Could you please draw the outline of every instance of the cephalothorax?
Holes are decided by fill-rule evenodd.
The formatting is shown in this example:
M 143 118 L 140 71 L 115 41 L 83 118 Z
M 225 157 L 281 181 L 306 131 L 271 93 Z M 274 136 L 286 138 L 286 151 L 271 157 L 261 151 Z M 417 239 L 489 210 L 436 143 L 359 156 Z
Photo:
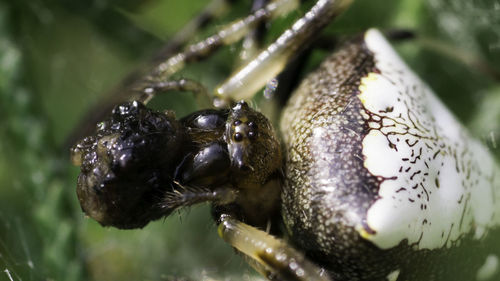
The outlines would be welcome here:
M 321 0 L 272 45 L 259 54 L 217 89 L 218 103 L 224 108 L 198 111 L 178 120 L 171 111 L 156 112 L 143 105 L 156 93 L 174 88 L 202 92 L 195 82 L 185 80 L 168 83 L 163 80 L 193 58 L 204 56 L 221 44 L 229 44 L 241 38 L 256 21 L 270 18 L 293 7 L 295 1 L 276 1 L 260 9 L 245 21 L 171 58 L 157 67 L 151 77 L 147 77 L 137 100 L 117 106 L 110 117 L 99 125 L 96 135 L 85 138 L 72 148 L 73 162 L 82 166 L 77 191 L 83 210 L 102 224 L 125 228 L 143 227 L 150 221 L 169 214 L 177 208 L 207 201 L 213 202 L 213 212 L 221 237 L 246 256 L 251 264 L 268 279 L 278 280 L 494 280 L 500 276 L 497 266 L 500 248 L 495 241 L 500 223 L 500 177 L 496 163 L 485 147 L 472 138 L 422 81 L 402 61 L 379 32 L 373 29 L 347 42 L 302 81 L 289 100 L 281 118 L 284 153 L 269 120 L 246 104 L 233 100 L 247 98 L 282 70 L 287 61 L 339 12 L 348 6 L 350 1 Z M 277 239 L 272 235 L 283 235 L 287 240 Z
M 118 105 L 107 120 L 101 122 L 95 135 L 85 138 L 72 148 L 72 156 L 74 163 L 81 165 L 81 173 L 78 179 L 77 193 L 84 211 L 102 224 L 122 228 L 141 228 L 151 221 L 170 214 L 174 209 L 206 201 L 212 201 L 218 204 L 237 203 L 246 218 L 253 224 L 266 224 L 268 216 L 277 214 L 279 197 L 279 187 L 260 189 L 268 184 L 277 184 L 281 163 L 280 145 L 268 120 L 260 113 L 252 109 L 244 102 L 239 102 L 232 109 L 204 110 L 193 113 L 177 121 L 173 112 L 155 112 L 137 101 Z M 256 217 L 252 219 L 254 212 L 245 210 L 247 204 L 237 201 L 242 197 L 255 199 L 259 204 L 261 214 L 271 213 L 266 217 Z

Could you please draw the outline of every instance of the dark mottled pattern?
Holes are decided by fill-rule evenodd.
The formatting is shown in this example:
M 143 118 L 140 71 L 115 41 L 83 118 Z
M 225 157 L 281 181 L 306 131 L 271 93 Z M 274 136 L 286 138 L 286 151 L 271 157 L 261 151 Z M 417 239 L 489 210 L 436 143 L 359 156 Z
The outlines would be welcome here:
M 83 211 L 103 225 L 129 229 L 143 227 L 151 221 L 168 215 L 178 208 L 209 201 L 224 204 L 232 202 L 238 205 L 242 218 L 252 225 L 265 226 L 269 217 L 279 217 L 281 153 L 280 144 L 269 121 L 260 113 L 254 110 L 242 101 L 229 110 L 200 110 L 177 121 L 172 111 L 158 112 L 136 101 L 119 104 L 109 117 L 98 125 L 96 133 L 81 140 L 71 150 L 74 163 L 81 166 L 81 172 L 78 178 L 77 194 Z M 240 134 L 241 139 L 236 140 L 235 134 Z
M 357 229 L 363 227 L 370 232 L 365 222 L 367 210 L 377 198 L 379 186 L 385 179 L 371 175 L 363 164 L 362 141 L 369 131 L 367 115 L 358 97 L 360 80 L 370 72 L 377 72 L 373 55 L 360 38 L 346 45 L 329 58 L 313 73 L 304 80 L 289 102 L 283 114 L 281 127 L 286 147 L 286 182 L 282 196 L 284 221 L 292 241 L 297 247 L 303 249 L 309 257 L 330 271 L 334 280 L 387 280 L 387 275 L 396 270 L 400 271 L 398 280 L 474 280 L 477 271 L 488 253 L 500 253 L 493 237 L 500 231 L 495 231 L 488 236 L 491 241 L 479 241 L 464 236 L 460 241 L 462 246 L 443 249 L 414 251 L 405 239 L 397 247 L 387 250 L 382 250 L 359 236 Z
M 111 225 L 120 228 L 139 228 L 144 226 L 150 221 L 159 218 L 174 210 L 165 211 L 160 206 L 164 193 L 172 187 L 172 175 L 178 162 L 182 159 L 181 150 L 183 144 L 187 139 L 187 135 L 173 116 L 149 109 L 139 102 L 128 102 L 117 106 L 109 117 L 98 125 L 98 130 L 94 135 L 86 137 L 75 145 L 72 149 L 73 156 L 81 166 L 81 172 L 78 178 L 77 194 L 83 211 L 100 223 L 105 226 Z

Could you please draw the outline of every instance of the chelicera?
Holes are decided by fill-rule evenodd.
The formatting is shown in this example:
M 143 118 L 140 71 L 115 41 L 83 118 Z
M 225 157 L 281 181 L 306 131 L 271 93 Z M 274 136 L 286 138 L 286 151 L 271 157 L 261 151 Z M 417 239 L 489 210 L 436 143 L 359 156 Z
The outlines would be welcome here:
M 138 84 L 133 100 L 117 106 L 106 120 L 99 124 L 97 132 L 77 143 L 72 149 L 73 162 L 81 167 L 77 191 L 83 211 L 103 225 L 121 228 L 138 228 L 179 208 L 202 202 L 211 202 L 213 215 L 222 238 L 244 255 L 255 269 L 271 280 L 484 280 L 498 278 L 497 266 L 484 266 L 491 260 L 498 260 L 499 249 L 494 238 L 498 233 L 500 209 L 497 189 L 500 182 L 497 165 L 487 150 L 470 136 L 419 78 L 407 67 L 377 30 L 370 30 L 347 42 L 328 58 L 298 86 L 285 108 L 281 118 L 282 146 L 273 127 L 266 117 L 241 100 L 249 98 L 268 81 L 280 73 L 293 55 L 311 40 L 313 36 L 349 5 L 351 1 L 319 0 L 308 12 L 266 49 L 258 54 L 216 89 L 216 109 L 200 110 L 178 120 L 172 111 L 158 112 L 144 106 L 154 95 L 173 89 L 192 91 L 203 97 L 203 86 L 191 80 L 168 81 L 169 77 L 186 63 L 209 54 L 222 44 L 232 44 L 253 30 L 257 24 L 293 9 L 298 4 L 294 1 L 280 0 L 263 6 L 248 17 L 163 62 Z

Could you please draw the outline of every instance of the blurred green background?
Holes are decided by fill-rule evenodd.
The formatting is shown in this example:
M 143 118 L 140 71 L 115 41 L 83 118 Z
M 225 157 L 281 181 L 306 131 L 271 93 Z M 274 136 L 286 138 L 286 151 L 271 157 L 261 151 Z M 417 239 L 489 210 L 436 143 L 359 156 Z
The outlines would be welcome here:
M 211 276 L 223 280 L 250 280 L 255 273 L 216 236 L 216 228 L 211 220 L 208 205 L 181 211 L 165 219 L 150 224 L 142 230 L 123 231 L 106 228 L 83 216 L 76 199 L 75 190 L 78 168 L 71 166 L 65 141 L 87 110 L 98 105 L 104 97 L 126 74 L 147 62 L 177 31 L 206 5 L 208 1 L 154 0 L 0 0 L 0 280 L 170 280 L 175 277 L 188 277 L 195 281 Z M 429 38 L 461 50 L 467 58 L 478 57 L 500 72 L 500 2 L 495 0 L 429 0 L 425 1 L 403 0 L 358 0 L 339 20 L 328 28 L 326 34 L 340 35 L 353 34 L 369 27 L 392 28 L 409 28 L 416 31 L 420 38 Z M 425 44 L 423 39 L 397 44 L 397 48 L 412 67 L 439 95 L 464 124 L 498 156 L 500 141 L 500 83 L 489 76 Z M 227 47 L 211 59 L 188 68 L 178 75 L 201 81 L 211 88 L 227 75 L 233 66 L 239 47 Z M 154 103 L 154 107 L 175 109 L 180 117 L 195 109 L 191 95 L 173 94 Z M 242 16 L 250 9 L 250 1 L 238 1 L 230 12 L 198 34 L 195 39 L 201 39 L 229 21 Z M 271 25 L 270 39 L 305 11 L 304 8 Z M 309 68 L 318 63 L 325 52 L 315 52 Z

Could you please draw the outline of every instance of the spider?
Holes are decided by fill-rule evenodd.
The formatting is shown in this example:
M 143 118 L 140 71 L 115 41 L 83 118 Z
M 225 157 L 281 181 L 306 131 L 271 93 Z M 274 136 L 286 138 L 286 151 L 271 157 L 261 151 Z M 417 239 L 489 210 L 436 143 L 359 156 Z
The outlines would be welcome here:
M 283 148 L 270 121 L 244 101 L 282 72 L 295 55 L 304 49 L 325 26 L 350 5 L 350 0 L 319 0 L 305 14 L 264 50 L 246 59 L 242 67 L 215 89 L 214 109 L 200 110 L 178 120 L 172 111 L 158 112 L 145 106 L 157 94 L 172 90 L 193 91 L 201 101 L 208 97 L 202 84 L 188 79 L 168 80 L 187 63 L 207 57 L 221 45 L 232 44 L 246 36 L 246 52 L 251 53 L 257 38 L 257 25 L 297 8 L 298 1 L 279 0 L 261 5 L 249 16 L 158 64 L 146 77 L 134 85 L 132 100 L 115 106 L 110 117 L 99 123 L 96 133 L 83 139 L 72 148 L 72 161 L 81 167 L 77 192 L 83 211 L 103 225 L 121 228 L 139 228 L 180 208 L 203 202 L 212 202 L 212 213 L 221 237 L 241 253 L 256 270 L 270 280 L 402 280 L 485 279 L 498 277 L 496 266 L 488 266 L 488 261 L 498 261 L 494 238 L 498 230 L 496 187 L 500 182 L 497 165 L 487 149 L 474 140 L 420 79 L 408 68 L 378 31 L 371 29 L 345 43 L 299 84 L 284 108 L 280 124 Z

